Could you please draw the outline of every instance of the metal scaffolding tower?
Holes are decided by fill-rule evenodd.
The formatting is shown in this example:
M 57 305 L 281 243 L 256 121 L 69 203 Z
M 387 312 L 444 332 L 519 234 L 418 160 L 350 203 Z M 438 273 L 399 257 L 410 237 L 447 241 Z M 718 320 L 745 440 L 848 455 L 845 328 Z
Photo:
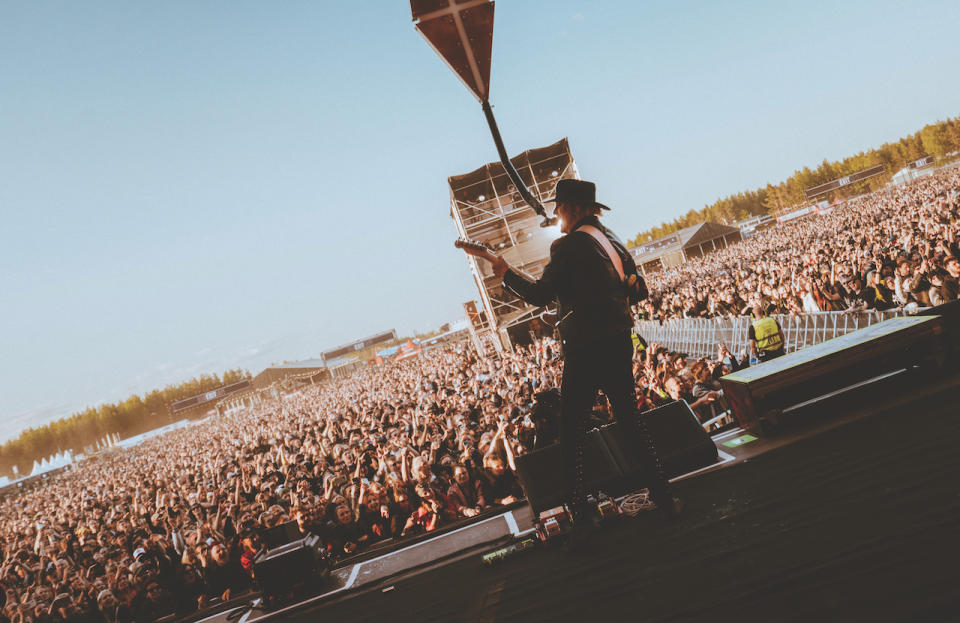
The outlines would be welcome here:
M 487 243 L 500 254 L 514 267 L 534 278 L 538 278 L 549 260 L 550 244 L 561 235 L 559 226 L 540 228 L 541 219 L 529 204 L 524 201 L 499 162 L 488 164 L 470 173 L 449 178 L 452 217 L 461 237 Z M 482 341 L 488 331 L 505 348 L 512 344 L 507 330 L 527 323 L 539 313 L 539 309 L 529 305 L 504 288 L 492 273 L 488 262 L 466 255 L 489 326 L 487 330 L 476 332 Z M 553 145 L 523 152 L 511 159 L 523 181 L 542 203 L 552 201 L 557 181 L 567 178 L 580 179 L 566 137 Z

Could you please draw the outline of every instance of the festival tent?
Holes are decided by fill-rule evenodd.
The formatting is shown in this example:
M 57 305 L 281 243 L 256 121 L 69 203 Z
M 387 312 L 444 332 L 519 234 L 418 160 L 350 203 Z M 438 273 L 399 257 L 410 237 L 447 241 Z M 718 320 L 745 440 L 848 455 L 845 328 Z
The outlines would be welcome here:
M 45 458 L 41 461 L 34 461 L 34 465 L 30 476 L 36 476 L 58 469 L 62 468 L 73 463 L 73 459 L 72 452 L 69 450 L 64 453 L 58 453 L 50 458 Z

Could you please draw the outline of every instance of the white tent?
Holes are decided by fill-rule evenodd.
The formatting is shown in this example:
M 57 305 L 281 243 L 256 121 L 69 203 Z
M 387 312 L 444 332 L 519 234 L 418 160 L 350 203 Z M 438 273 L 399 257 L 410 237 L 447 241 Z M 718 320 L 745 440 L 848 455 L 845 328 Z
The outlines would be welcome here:
M 48 458 L 44 458 L 40 463 L 35 460 L 31 476 L 35 476 L 70 465 L 73 461 L 72 453 L 69 450 L 64 453 L 60 453 Z

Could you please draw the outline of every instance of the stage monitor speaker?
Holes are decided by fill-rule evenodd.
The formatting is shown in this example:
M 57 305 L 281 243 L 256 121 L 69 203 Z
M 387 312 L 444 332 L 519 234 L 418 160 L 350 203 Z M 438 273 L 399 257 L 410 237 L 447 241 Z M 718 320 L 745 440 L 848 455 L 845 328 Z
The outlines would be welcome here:
M 516 457 L 517 476 L 527 500 L 535 514 L 560 505 L 569 493 L 568 484 L 564 482 L 559 443 Z M 605 487 L 608 483 L 621 479 L 623 474 L 601 435 L 599 430 L 593 430 L 587 434 L 584 446 L 584 483 L 587 491 Z
M 308 533 L 305 537 L 274 548 L 268 549 L 257 556 L 254 561 L 254 578 L 261 591 L 264 602 L 268 608 L 276 607 L 294 600 L 310 596 L 317 593 L 323 586 L 325 577 L 329 574 L 329 563 L 325 556 L 319 537 Z
M 298 525 L 295 521 L 290 521 L 270 528 L 264 529 L 261 533 L 261 540 L 264 546 L 269 549 L 277 548 L 302 538 Z
M 681 400 L 638 414 L 644 421 L 656 447 L 666 476 L 670 478 L 711 465 L 718 460 L 717 448 L 698 420 L 695 414 L 685 401 Z M 601 430 L 609 448 L 620 466 L 628 481 L 641 488 L 647 485 L 638 481 L 639 465 L 635 451 L 620 430 L 617 423 L 605 425 Z

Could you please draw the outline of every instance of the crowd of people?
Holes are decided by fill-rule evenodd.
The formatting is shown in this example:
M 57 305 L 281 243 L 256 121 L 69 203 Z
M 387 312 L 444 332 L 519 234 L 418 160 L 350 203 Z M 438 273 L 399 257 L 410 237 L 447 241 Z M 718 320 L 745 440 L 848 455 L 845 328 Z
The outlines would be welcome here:
M 894 308 L 928 307 L 959 298 L 960 289 L 960 168 L 951 168 L 901 186 L 893 186 L 835 206 L 828 212 L 804 217 L 770 228 L 740 243 L 647 277 L 651 295 L 641 311 L 644 319 L 661 320 L 680 318 L 748 315 L 754 305 L 761 305 L 771 314 L 793 314 L 828 311 L 884 310 Z
M 135 448 L 93 457 L 33 488 L 6 496 L 0 503 L 0 620 L 4 623 L 50 623 L 62 621 L 148 622 L 170 615 L 184 615 L 254 588 L 254 557 L 262 549 L 265 530 L 294 521 L 299 532 L 317 534 L 331 556 L 346 558 L 378 542 L 424 533 L 518 500 L 522 494 L 514 473 L 514 458 L 556 438 L 555 415 L 563 361 L 554 339 L 546 338 L 498 356 L 480 356 L 467 342 L 448 346 L 406 361 L 362 369 L 349 377 L 314 386 L 153 438 Z M 689 361 L 654 344 L 639 343 L 635 365 L 639 408 L 646 409 L 683 397 L 701 412 L 721 399 L 714 379 L 739 361 L 722 349 L 716 361 Z M 593 414 L 600 424 L 611 416 L 602 395 Z
M 330 557 L 347 558 L 379 542 L 430 532 L 519 499 L 522 494 L 514 472 L 516 457 L 555 439 L 556 413 L 563 361 L 556 341 L 547 337 L 496 356 L 480 354 L 468 343 L 450 344 L 407 360 L 364 368 L 345 378 L 305 388 L 149 440 L 137 447 L 85 459 L 70 470 L 0 499 L 0 623 L 145 622 L 190 613 L 243 594 L 255 587 L 254 557 L 263 549 L 267 530 L 286 524 L 319 536 Z M 934 305 L 958 297 L 960 174 L 955 168 L 915 183 L 851 201 L 824 214 L 788 224 L 652 278 L 650 300 L 640 305 L 639 315 L 657 319 L 745 314 L 756 304 L 773 313 Z M 747 352 L 736 355 L 720 344 L 715 359 L 692 359 L 640 339 L 633 364 L 640 411 L 684 398 L 705 424 L 726 410 L 717 378 L 746 365 Z M 592 415 L 598 425 L 610 419 L 609 407 L 601 393 Z

